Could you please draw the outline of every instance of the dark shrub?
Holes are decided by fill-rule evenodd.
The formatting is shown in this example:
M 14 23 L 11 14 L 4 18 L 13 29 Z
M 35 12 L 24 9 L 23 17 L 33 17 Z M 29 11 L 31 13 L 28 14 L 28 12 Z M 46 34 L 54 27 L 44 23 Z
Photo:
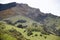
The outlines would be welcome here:
M 21 23 L 26 23 L 26 20 L 19 20 L 14 23 L 14 24 Z
M 32 32 L 28 32 L 27 35 L 29 36 L 34 34 Z
M 42 37 L 42 34 L 39 35 Z
M 45 36 L 44 38 L 46 39 L 48 37 Z
M 16 26 L 19 28 L 23 28 L 23 26 L 21 25 Z
M 23 31 L 26 32 L 26 30 Z
M 35 36 L 38 36 L 36 33 Z
M 27 39 L 25 40 L 29 40 L 31 39 Z
M 3 40 L 1 37 L 0 40 Z
M 27 26 L 28 25 L 24 26 L 21 24 L 16 27 L 21 28 L 26 28 Z

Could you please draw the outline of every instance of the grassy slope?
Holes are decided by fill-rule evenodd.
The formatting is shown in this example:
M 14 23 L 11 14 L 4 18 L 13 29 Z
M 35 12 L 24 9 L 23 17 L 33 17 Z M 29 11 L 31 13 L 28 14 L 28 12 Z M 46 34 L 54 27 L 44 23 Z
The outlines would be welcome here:
M 12 34 L 9 34 L 10 32 L 8 32 L 8 30 L 12 30 L 12 28 L 17 30 L 15 30 L 19 32 L 22 33 L 23 36 L 28 39 L 30 39 L 30 40 L 60 40 L 60 37 L 57 36 L 54 36 L 54 35 L 44 35 L 43 33 L 42 36 L 40 36 L 41 32 L 33 32 L 33 35 L 30 36 L 27 36 L 27 32 L 24 32 L 25 29 L 18 28 L 10 25 L 12 25 L 4 24 L 5 28 L 4 28 L 4 32 L 6 31 L 8 32 L 8 34 L 7 33 L 4 33 L 4 34 L 0 31 L 2 34 L 0 36 L 3 40 L 17 40 L 17 38 L 15 38 L 14 36 L 12 36 Z M 38 36 L 35 36 L 36 33 Z M 2 25 L 0 25 L 1 27 Z M 47 37 L 46 39 L 45 37 Z M 3 29 L 2 29 L 3 32 Z M 16 34 L 14 33 L 14 34 Z M 1 29 L 0 30 L 1 30 Z M 11 33 L 12 33 L 12 32 Z M 23 38 L 22 39 L 23 39 Z
M 32 25 L 32 23 L 38 23 L 26 17 L 23 17 L 23 16 L 14 16 L 14 17 L 8 18 L 9 20 L 11 20 L 13 23 L 16 22 L 17 20 L 20 20 L 22 19 L 28 21 L 26 23 L 23 23 L 23 26 L 25 24 L 26 25 L 27 24 L 28 25 L 28 28 L 25 29 L 25 28 L 22 29 L 22 28 L 18 28 L 18 27 L 10 25 L 3 22 L 0 23 L 0 30 L 2 30 L 0 31 L 0 39 L 2 39 L 2 40 L 20 40 L 20 39 L 18 39 L 18 37 L 21 38 L 21 40 L 29 40 L 30 39 L 30 40 L 60 40 L 60 37 L 51 34 L 50 35 L 46 35 L 41 33 L 41 32 L 34 31 L 32 32 L 33 34 L 30 36 L 27 35 L 28 32 L 27 32 L 28 30 L 27 29 L 29 28 L 30 30 L 34 28 L 34 26 Z M 37 24 L 38 25 L 38 28 L 37 29 L 42 31 L 43 30 L 42 27 L 40 28 L 40 26 L 39 23 Z M 13 30 L 13 29 L 16 29 L 13 32 L 10 32 L 9 30 Z M 16 35 L 18 35 L 18 33 L 21 33 L 22 35 L 16 36 Z M 2 26 L 4 29 L 1 28 Z M 23 31 L 27 30 L 26 32 Z M 19 23 L 15 25 L 18 25 Z M 37 36 L 35 36 L 36 34 Z M 41 37 L 40 35 L 42 35 Z M 21 36 L 23 37 L 21 38 Z M 1 32 L 1 31 L 3 31 Z M 15 36 L 14 35 L 15 34 Z M 16 37 L 15 37 L 16 36 Z

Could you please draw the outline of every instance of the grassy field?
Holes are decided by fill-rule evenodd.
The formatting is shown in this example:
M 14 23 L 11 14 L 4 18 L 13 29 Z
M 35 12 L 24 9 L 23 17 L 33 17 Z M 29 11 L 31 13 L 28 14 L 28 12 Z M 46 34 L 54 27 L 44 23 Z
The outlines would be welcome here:
M 0 39 L 3 40 L 20 40 L 20 39 L 17 38 L 23 38 L 21 40 L 56 40 L 60 40 L 60 37 L 59 36 L 51 35 L 53 34 L 47 35 L 43 34 L 40 32 L 34 32 L 34 30 L 30 36 L 27 35 L 28 32 L 24 30 L 27 30 L 23 28 L 24 29 L 16 27 L 15 27 L 11 25 L 4 23 L 0 23 Z M 21 33 L 21 35 L 17 35 L 20 33 Z M 13 35 L 15 34 L 15 36 Z M 10 30 L 10 31 L 9 32 L 9 30 Z M 16 32 L 17 33 L 15 33 L 15 32 Z

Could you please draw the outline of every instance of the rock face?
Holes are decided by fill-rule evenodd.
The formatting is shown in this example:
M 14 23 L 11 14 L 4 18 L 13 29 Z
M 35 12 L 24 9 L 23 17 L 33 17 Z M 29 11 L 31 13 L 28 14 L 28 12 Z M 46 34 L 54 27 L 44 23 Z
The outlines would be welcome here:
M 38 8 L 33 8 L 28 6 L 27 4 L 23 4 L 22 2 L 21 4 L 14 2 L 13 3 L 8 3 L 8 4 L 0 4 L 0 19 L 4 19 L 5 18 L 11 17 L 16 15 L 22 15 L 32 19 L 33 20 L 42 24 L 43 24 L 46 30 L 47 29 L 46 31 L 54 32 L 55 34 L 60 35 L 59 29 L 60 30 L 60 17 L 59 16 L 57 16 L 50 13 L 45 14 L 39 10 Z M 53 28 L 54 26 L 54 30 L 52 31 Z M 56 26 L 56 27 L 55 26 Z M 48 29 L 47 29 L 48 28 Z
M 16 2 L 12 2 L 14 3 L 4 4 L 0 4 L 0 11 L 4 10 L 9 9 L 12 7 L 16 6 Z

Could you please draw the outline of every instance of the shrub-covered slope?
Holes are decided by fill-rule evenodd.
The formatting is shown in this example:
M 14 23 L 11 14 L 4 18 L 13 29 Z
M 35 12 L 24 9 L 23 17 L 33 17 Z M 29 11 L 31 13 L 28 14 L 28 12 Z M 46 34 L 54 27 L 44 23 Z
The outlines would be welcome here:
M 21 28 L 15 27 L 11 25 L 7 24 L 4 22 L 0 22 L 0 40 L 60 40 L 60 37 L 59 36 L 51 35 L 53 34 L 47 35 L 43 34 L 40 32 L 36 31 L 32 31 L 30 32 L 24 28 L 23 29 Z

